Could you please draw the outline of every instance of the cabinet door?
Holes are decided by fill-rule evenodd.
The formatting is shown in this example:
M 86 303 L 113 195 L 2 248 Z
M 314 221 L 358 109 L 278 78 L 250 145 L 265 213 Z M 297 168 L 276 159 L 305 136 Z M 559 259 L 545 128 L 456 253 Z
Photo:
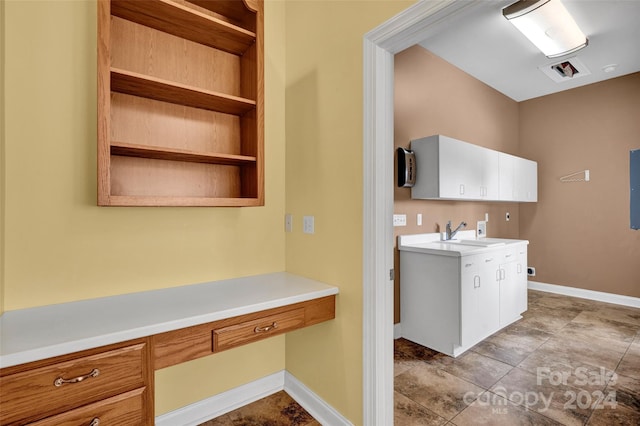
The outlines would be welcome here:
M 485 338 L 499 329 L 500 301 L 500 294 L 498 276 L 499 252 L 494 251 L 480 256 L 480 285 L 478 295 L 480 310 L 477 320 L 480 339 Z
M 482 149 L 483 154 L 481 162 L 483 169 L 483 177 L 481 185 L 481 198 L 491 200 L 499 200 L 500 178 L 500 153 L 496 151 L 488 149 Z
M 499 329 L 499 288 L 497 278 L 498 259 L 494 254 L 465 257 L 462 258 L 461 290 L 461 341 L 463 346 L 469 346 L 477 343 Z
M 480 315 L 480 299 L 478 296 L 480 285 L 480 265 L 478 256 L 461 257 L 461 295 L 460 317 L 461 331 L 460 342 L 462 346 L 470 346 L 479 341 L 480 329 L 478 322 Z
M 515 193 L 515 201 L 532 202 L 537 202 L 537 162 L 517 157 L 516 156 L 514 165 L 515 182 L 514 184 L 516 192 Z
M 499 155 L 499 200 L 504 201 L 511 201 L 515 200 L 515 172 L 514 170 L 516 157 L 512 155 L 500 152 Z
M 484 171 L 483 160 L 483 148 L 471 144 L 446 137 L 440 135 L 440 197 L 454 199 L 480 199 Z
M 500 305 L 500 326 L 505 326 L 518 319 L 522 313 L 527 310 L 527 281 L 526 270 L 527 256 L 526 245 L 510 249 L 506 252 L 504 260 L 499 269 Z

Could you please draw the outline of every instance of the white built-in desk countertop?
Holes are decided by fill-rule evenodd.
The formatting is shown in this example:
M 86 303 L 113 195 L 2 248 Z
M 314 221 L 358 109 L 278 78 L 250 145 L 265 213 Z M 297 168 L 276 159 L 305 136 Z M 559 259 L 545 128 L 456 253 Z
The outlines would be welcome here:
M 233 317 L 337 294 L 339 288 L 288 273 L 281 272 L 136 293 L 4 312 L 0 319 L 0 367 L 8 367 L 106 345 Z

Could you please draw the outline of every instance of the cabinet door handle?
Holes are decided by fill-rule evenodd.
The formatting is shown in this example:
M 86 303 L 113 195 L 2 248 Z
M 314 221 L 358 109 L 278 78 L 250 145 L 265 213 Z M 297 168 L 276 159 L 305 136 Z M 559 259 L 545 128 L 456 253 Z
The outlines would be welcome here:
M 61 377 L 56 378 L 54 382 L 54 386 L 59 387 L 65 384 L 69 384 L 78 383 L 83 381 L 89 378 L 96 377 L 100 374 L 99 369 L 95 368 L 89 373 L 85 375 L 77 377 L 70 379 L 65 379 Z
M 485 259 L 485 262 L 488 263 L 493 261 L 495 259 L 491 258 L 488 258 L 490 259 Z
M 512 254 L 506 254 L 505 257 L 507 258 L 512 256 Z
M 473 263 L 469 263 L 465 264 L 465 267 L 469 267 L 473 265 Z
M 480 281 L 480 276 L 476 275 L 475 277 L 474 275 L 474 288 L 479 288 L 481 284 Z
M 89 426 L 98 426 L 100 425 L 100 421 L 99 418 L 95 417 L 97 418 L 93 418 L 91 422 L 90 421 Z
M 501 269 L 500 272 L 500 276 L 501 280 L 505 280 L 506 278 L 506 271 L 503 269 Z
M 273 321 L 271 325 L 265 326 L 264 327 L 256 326 L 254 329 L 254 333 L 263 333 L 268 332 L 278 327 L 277 322 Z
M 499 269 L 497 270 L 496 271 L 496 281 L 500 281 L 501 274 L 500 273 L 500 269 Z
M 522 266 L 521 264 L 517 264 L 517 273 L 522 273 Z

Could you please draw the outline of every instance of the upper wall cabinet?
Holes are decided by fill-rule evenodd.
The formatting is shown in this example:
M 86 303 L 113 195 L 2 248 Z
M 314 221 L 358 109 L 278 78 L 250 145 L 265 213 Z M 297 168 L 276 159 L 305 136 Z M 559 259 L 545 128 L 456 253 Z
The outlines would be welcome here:
M 412 141 L 411 146 L 416 158 L 416 183 L 411 191 L 413 199 L 474 200 L 479 201 L 537 201 L 537 163 L 441 135 L 434 135 Z
M 500 152 L 499 155 L 499 163 L 500 185 L 499 191 L 500 201 L 537 202 L 537 163 L 527 159 Z
M 264 204 L 263 102 L 263 5 L 261 0 L 98 0 L 98 204 L 115 206 L 258 206 Z

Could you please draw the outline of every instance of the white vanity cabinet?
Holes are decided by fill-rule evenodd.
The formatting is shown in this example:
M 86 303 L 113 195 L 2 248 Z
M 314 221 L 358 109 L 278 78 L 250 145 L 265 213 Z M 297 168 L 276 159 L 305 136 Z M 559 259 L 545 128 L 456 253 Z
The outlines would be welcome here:
M 418 199 L 471 200 L 533 202 L 537 201 L 537 163 L 533 161 L 472 144 L 441 135 L 435 135 L 411 141 L 411 148 L 416 158 L 416 182 L 411 191 L 411 198 Z
M 493 200 L 499 197 L 499 161 L 498 152 L 441 135 L 435 135 L 411 141 L 411 148 L 415 154 L 417 167 L 416 174 L 416 183 L 412 190 L 412 199 L 450 199 L 473 200 Z
M 400 263 L 401 330 L 404 338 L 446 354 L 456 357 L 495 332 L 521 318 L 521 314 L 527 309 L 527 289 L 526 268 L 528 240 L 512 240 L 487 239 L 487 245 L 465 245 L 463 241 L 451 243 L 435 241 L 404 243 L 411 239 L 399 237 Z

